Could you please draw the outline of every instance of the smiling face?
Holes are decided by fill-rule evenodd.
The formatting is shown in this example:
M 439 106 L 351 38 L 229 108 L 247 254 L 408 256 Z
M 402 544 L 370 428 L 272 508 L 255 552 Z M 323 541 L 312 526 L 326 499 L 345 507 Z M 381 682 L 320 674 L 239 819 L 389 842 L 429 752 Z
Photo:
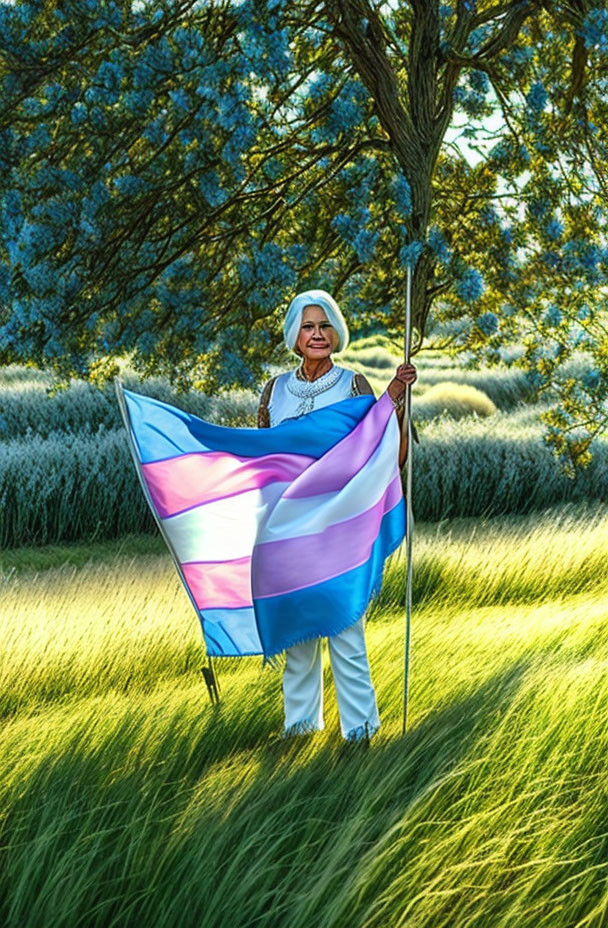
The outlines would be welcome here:
M 309 360 L 318 360 L 329 357 L 332 351 L 336 348 L 338 341 L 338 334 L 328 319 L 323 308 L 315 304 L 306 306 L 303 310 L 298 338 L 295 346 L 299 354 Z

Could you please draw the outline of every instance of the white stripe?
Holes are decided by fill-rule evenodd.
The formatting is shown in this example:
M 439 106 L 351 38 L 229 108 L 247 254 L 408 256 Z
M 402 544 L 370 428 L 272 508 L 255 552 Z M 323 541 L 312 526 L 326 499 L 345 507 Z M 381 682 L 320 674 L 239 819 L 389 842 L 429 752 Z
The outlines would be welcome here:
M 162 521 L 179 563 L 230 560 L 251 555 L 255 543 L 274 541 L 319 533 L 332 524 L 355 517 L 377 503 L 398 471 L 399 427 L 394 415 L 388 423 L 381 441 L 364 467 L 340 490 L 301 499 L 279 499 L 291 482 L 279 482 L 202 505 Z
M 286 498 L 278 501 L 266 523 L 259 532 L 258 542 L 267 542 L 319 533 L 331 525 L 355 517 L 373 506 L 379 501 L 398 472 L 399 428 L 396 417 L 392 415 L 379 444 L 363 468 L 340 490 L 301 499 Z
M 230 560 L 251 555 L 260 523 L 281 494 L 291 482 L 274 482 L 260 489 L 255 489 L 202 505 L 162 520 L 163 525 L 177 558 L 180 563 Z

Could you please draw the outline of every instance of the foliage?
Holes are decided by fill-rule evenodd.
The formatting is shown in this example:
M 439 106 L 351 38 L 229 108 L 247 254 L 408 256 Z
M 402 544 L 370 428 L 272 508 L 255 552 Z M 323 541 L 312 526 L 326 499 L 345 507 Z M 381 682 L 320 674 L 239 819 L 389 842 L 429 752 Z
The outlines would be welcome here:
M 49 382 L 37 380 L 31 382 L 16 382 L 15 386 L 0 389 L 0 442 L 37 437 L 47 438 L 55 433 L 71 433 L 75 436 L 95 434 L 100 428 L 104 430 L 122 429 L 122 421 L 113 385 L 97 386 L 81 381 L 74 381 L 64 390 L 49 395 Z M 127 374 L 122 378 L 125 386 L 174 405 L 217 424 L 235 426 L 255 426 L 258 399 L 252 392 L 236 391 L 228 395 L 209 397 L 194 391 L 178 393 L 163 378 L 154 378 L 144 381 Z
M 0 589 L 0 651 L 5 669 L 0 705 L 4 723 L 0 762 L 2 852 L 0 895 L 5 928 L 41 924 L 174 928 L 322 925 L 353 928 L 414 922 L 421 928 L 500 925 L 539 928 L 601 925 L 606 907 L 605 656 L 608 633 L 606 599 L 598 585 L 605 575 L 608 547 L 605 526 L 574 517 L 572 525 L 533 518 L 516 525 L 468 525 L 456 535 L 446 525 L 428 532 L 425 551 L 445 577 L 442 591 L 457 587 L 457 602 L 430 595 L 415 617 L 408 735 L 400 739 L 402 614 L 384 611 L 368 624 L 367 635 L 384 728 L 368 750 L 340 744 L 336 709 L 328 686 L 327 731 L 295 744 L 273 744 L 270 739 L 280 728 L 280 676 L 253 660 L 221 664 L 222 705 L 210 707 L 201 679 L 200 629 L 167 557 L 120 558 L 110 565 L 14 577 Z M 477 608 L 481 561 L 488 588 L 497 595 L 491 608 Z M 587 554 L 601 570 L 586 572 Z M 510 581 L 500 606 L 500 580 Z M 521 604 L 526 585 L 534 602 Z M 494 545 L 504 558 L 487 557 Z M 585 579 L 577 586 L 576 565 Z
M 423 395 L 412 407 L 416 421 L 434 419 L 446 413 L 452 419 L 458 419 L 466 416 L 475 415 L 483 417 L 494 415 L 497 408 L 487 394 L 473 386 L 446 381 L 442 381 L 428 388 Z
M 562 405 L 547 417 L 548 438 L 565 460 L 586 461 L 589 442 L 605 427 L 608 390 L 608 353 L 602 284 L 608 265 L 605 235 L 607 140 L 605 9 L 601 0 L 422 3 L 418 0 L 375 7 L 365 0 L 311 4 L 279 0 L 103 2 L 20 0 L 0 5 L 0 73 L 3 101 L 0 113 L 0 362 L 29 360 L 60 373 L 103 380 L 113 373 L 115 357 L 128 355 L 139 372 L 199 386 L 206 392 L 258 384 L 265 363 L 280 356 L 280 312 L 296 288 L 320 285 L 334 292 L 348 309 L 354 332 L 386 331 L 398 340 L 402 329 L 406 266 L 414 266 L 413 316 L 420 344 L 430 314 L 466 323 L 452 346 L 496 359 L 501 343 L 517 337 L 526 341 L 525 362 L 540 388 L 558 381 Z M 559 376 L 573 345 L 588 352 L 594 371 L 584 383 Z M 453 137 L 457 127 L 478 160 L 467 162 Z
M 525 403 L 529 403 L 538 398 L 537 392 L 532 385 L 528 374 L 520 369 L 499 367 L 476 370 L 432 364 L 427 367 L 421 364 L 419 383 L 420 400 L 426 400 L 428 392 L 447 380 L 452 383 L 478 390 L 487 395 L 492 403 L 501 410 L 510 411 Z
M 572 480 L 559 469 L 543 439 L 537 409 L 523 409 L 482 420 L 470 417 L 457 421 L 447 418 L 423 422 L 420 445 L 414 447 L 416 474 L 412 501 L 417 519 L 436 521 L 444 518 L 530 512 L 560 501 L 604 500 L 608 469 L 608 442 L 600 439 L 591 465 Z M 109 539 L 132 533 L 157 531 L 141 492 L 122 428 L 108 430 L 101 426 L 95 431 L 52 431 L 47 439 L 30 435 L 4 444 L 0 461 L 0 546 L 44 545 L 76 540 Z
M 123 431 L 106 431 L 101 426 L 96 433 L 75 436 L 70 433 L 55 433 L 49 438 L 33 437 L 4 444 L 0 461 L 0 547 L 14 547 L 36 544 L 40 545 L 83 539 L 120 537 L 125 534 L 157 530 L 143 498 Z

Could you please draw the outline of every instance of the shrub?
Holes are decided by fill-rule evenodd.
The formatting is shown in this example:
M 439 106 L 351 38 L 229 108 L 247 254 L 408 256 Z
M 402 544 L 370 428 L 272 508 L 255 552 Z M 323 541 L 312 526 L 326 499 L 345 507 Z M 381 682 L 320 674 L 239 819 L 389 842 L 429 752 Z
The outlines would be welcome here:
M 511 410 L 522 403 L 534 400 L 536 395 L 525 372 L 518 369 L 495 368 L 477 371 L 454 368 L 449 368 L 449 381 L 453 384 L 467 385 L 481 391 L 500 409 L 507 411 Z M 420 366 L 419 379 L 419 388 L 425 396 L 429 389 L 448 380 L 446 365 L 426 370 L 423 362 Z
M 107 430 L 120 428 L 121 421 L 113 385 L 109 384 L 102 389 L 81 381 L 73 381 L 67 389 L 48 395 L 51 377 L 32 368 L 12 366 L 0 369 L 0 441 L 9 441 L 36 435 L 49 437 L 56 432 L 95 434 L 101 425 Z M 174 404 L 212 422 L 234 426 L 254 426 L 258 401 L 258 392 L 243 391 L 212 397 L 197 392 L 179 393 L 164 380 L 155 378 L 142 382 L 128 372 L 123 375 L 125 386 Z M 382 347 L 388 340 L 383 335 L 361 340 L 365 346 L 336 357 L 337 363 L 363 373 L 377 396 L 385 390 L 400 359 Z M 482 389 L 499 408 L 511 408 L 523 399 L 521 372 L 476 372 L 452 370 L 449 375 L 449 381 Z M 434 384 L 446 381 L 445 357 L 431 358 L 433 369 L 425 369 L 426 359 L 420 365 L 420 376 L 414 388 L 414 394 L 426 397 Z M 417 413 L 419 419 L 426 420 L 434 411 L 426 414 L 422 405 Z M 271 367 L 268 372 L 269 377 L 281 372 L 281 367 Z M 370 345 L 370 340 L 376 340 L 380 344 Z M 438 360 L 442 365 L 435 369 Z
M 50 544 L 54 542 L 112 538 L 128 533 L 147 532 L 154 530 L 154 522 L 145 502 L 132 461 L 124 430 L 107 432 L 102 428 L 94 435 L 57 433 L 48 438 L 35 436 L 27 440 L 6 443 L 0 461 L 0 547 Z
M 87 383 L 75 381 L 66 389 L 51 396 L 47 393 L 48 381 L 33 380 L 20 382 L 16 378 L 13 384 L 2 389 L 0 408 L 0 440 L 8 441 L 35 435 L 48 437 L 56 432 L 93 434 L 101 427 L 109 430 L 121 427 L 122 422 L 112 383 L 101 389 Z M 125 386 L 175 405 L 210 421 L 225 425 L 254 425 L 258 398 L 250 391 L 241 391 L 211 398 L 195 391 L 179 394 L 163 380 L 156 378 L 141 382 L 129 375 L 123 379 Z
M 355 351 L 347 351 L 339 357 L 338 362 L 341 366 L 348 367 L 352 365 L 359 365 L 376 370 L 393 370 L 400 362 L 399 358 L 390 354 L 382 347 L 371 347 Z
M 19 365 L 8 365 L 6 366 L 0 366 L 0 387 L 2 387 L 18 383 L 22 383 L 39 382 L 45 384 L 50 383 L 50 378 L 43 372 L 37 369 Z
M 414 359 L 414 363 L 426 372 L 435 369 L 461 369 L 462 365 L 456 359 L 445 352 L 432 349 L 431 350 L 423 349 Z
M 536 400 L 536 393 L 525 370 L 501 366 L 480 370 L 469 370 L 463 367 L 461 361 L 443 352 L 435 350 L 423 350 L 411 360 L 418 367 L 419 377 L 413 389 L 415 394 L 425 395 L 428 390 L 445 382 L 471 387 L 481 391 L 500 409 L 508 411 L 525 402 Z M 401 362 L 402 356 L 398 346 L 385 336 L 372 336 L 355 342 L 341 355 L 336 356 L 337 363 L 363 373 L 370 382 L 375 378 L 374 388 L 377 395 L 384 390 L 396 366 Z
M 382 348 L 389 354 L 396 356 L 400 356 L 402 352 L 402 347 L 395 341 L 383 334 L 376 334 L 357 339 L 349 344 L 347 351 L 348 353 L 362 351 L 372 348 Z
M 415 447 L 414 510 L 417 517 L 425 521 L 436 521 L 444 518 L 528 512 L 546 508 L 559 502 L 577 502 L 585 500 L 604 500 L 608 474 L 608 441 L 598 440 L 591 465 L 572 479 L 564 474 L 549 449 L 543 441 L 541 428 L 528 409 L 510 416 L 498 415 L 487 420 L 469 418 L 458 421 L 444 419 L 426 425 L 420 445 Z
M 474 414 L 484 417 L 496 414 L 496 406 L 483 391 L 469 385 L 443 381 L 429 388 L 421 397 L 417 397 L 413 403 L 413 415 L 416 420 L 425 420 L 437 418 L 445 413 L 452 418 L 460 418 Z
M 112 385 L 102 390 L 80 382 L 50 398 L 46 391 L 49 381 L 28 368 L 5 368 L 0 374 L 7 385 L 1 388 L 0 435 L 5 438 L 0 459 L 0 545 L 10 547 L 66 541 L 115 538 L 124 534 L 155 531 L 133 468 Z M 450 517 L 530 512 L 559 502 L 604 499 L 608 472 L 608 442 L 597 441 L 591 466 L 572 480 L 563 475 L 543 440 L 538 414 L 542 406 L 520 406 L 514 412 L 490 414 L 500 390 L 502 402 L 515 401 L 523 386 L 521 371 L 451 371 L 448 385 L 442 357 L 430 358 L 431 363 L 440 362 L 436 370 L 422 371 L 422 381 L 435 374 L 438 382 L 414 399 L 414 418 L 424 424 L 420 446 L 415 446 L 414 509 L 417 518 L 430 522 Z M 158 378 L 141 384 L 126 374 L 125 385 L 153 395 L 222 425 L 254 426 L 258 395 L 250 391 L 209 398 L 199 393 L 178 394 Z M 386 387 L 391 371 L 360 365 L 378 395 Z M 474 389 L 470 381 L 476 378 L 478 383 L 492 384 L 495 391 Z M 449 399 L 453 411 L 439 419 L 426 418 L 446 408 Z M 362 353 L 380 351 L 382 346 L 366 344 Z M 455 421 L 453 409 L 458 406 L 456 414 L 477 412 Z M 269 369 L 269 377 L 281 369 Z
M 510 416 L 498 415 L 489 419 L 442 420 L 426 424 L 420 445 L 414 446 L 414 479 L 413 502 L 415 517 L 423 521 L 436 521 L 446 518 L 531 512 L 564 501 L 603 500 L 608 479 L 608 441 L 598 441 L 592 464 L 572 481 L 562 473 L 542 439 L 542 431 L 528 409 Z M 47 438 L 37 437 L 5 444 L 0 462 L 0 545 L 11 547 L 67 541 L 114 538 L 124 534 L 155 530 L 136 476 L 123 429 L 107 431 L 101 427 L 96 434 L 56 433 Z

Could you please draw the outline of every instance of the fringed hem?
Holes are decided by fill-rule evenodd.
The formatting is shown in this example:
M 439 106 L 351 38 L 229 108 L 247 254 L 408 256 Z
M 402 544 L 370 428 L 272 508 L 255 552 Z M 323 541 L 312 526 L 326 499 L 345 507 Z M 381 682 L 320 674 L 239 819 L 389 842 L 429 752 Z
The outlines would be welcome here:
M 369 742 L 373 736 L 379 729 L 379 724 L 370 724 L 369 722 L 365 722 L 365 724 L 356 727 L 350 730 L 345 736 L 345 740 L 350 743 L 354 743 L 364 741 Z
M 310 719 L 304 719 L 293 724 L 284 730 L 282 736 L 282 740 L 288 740 L 295 737 L 303 735 L 309 735 L 321 730 L 318 726 L 313 723 Z
M 286 661 L 286 656 L 284 651 L 270 656 L 263 656 L 262 665 L 262 669 L 269 667 L 273 672 L 278 672 L 284 669 Z

